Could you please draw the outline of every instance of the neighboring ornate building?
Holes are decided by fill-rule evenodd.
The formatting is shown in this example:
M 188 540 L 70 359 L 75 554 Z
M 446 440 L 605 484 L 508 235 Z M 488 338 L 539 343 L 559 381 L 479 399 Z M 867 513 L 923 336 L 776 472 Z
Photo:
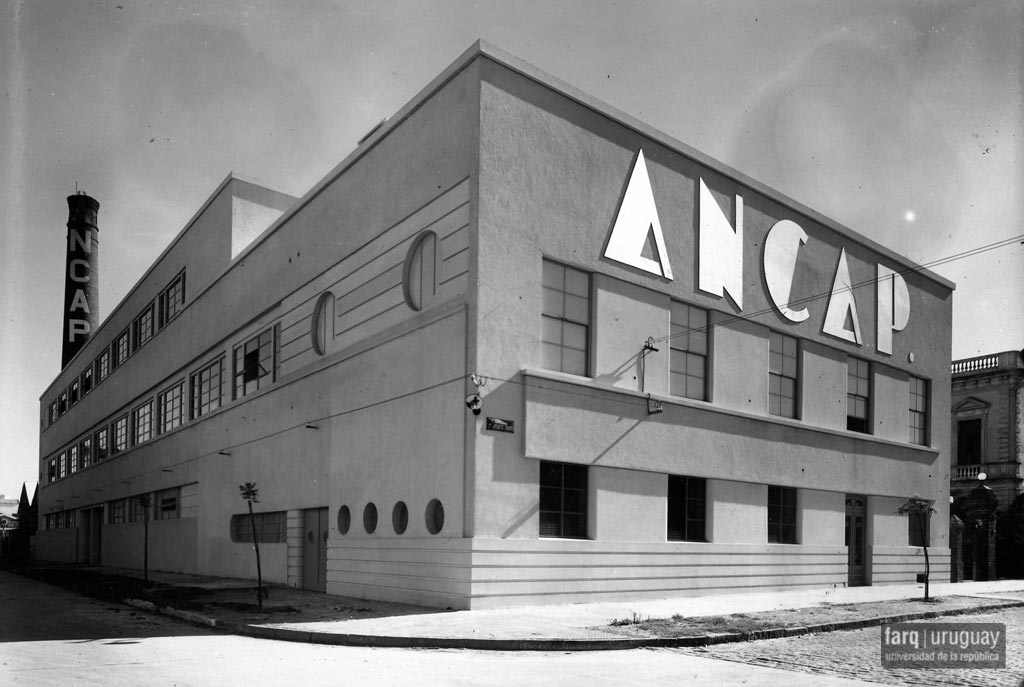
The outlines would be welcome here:
M 952 435 L 951 496 L 959 500 L 978 484 L 980 475 L 984 475 L 984 483 L 998 496 L 999 510 L 1005 510 L 1017 495 L 1024 491 L 1024 475 L 1021 470 L 1022 456 L 1021 440 L 1024 427 L 1024 406 L 1020 389 L 1024 380 L 1024 351 L 1008 351 L 1000 353 L 954 361 L 952 365 Z

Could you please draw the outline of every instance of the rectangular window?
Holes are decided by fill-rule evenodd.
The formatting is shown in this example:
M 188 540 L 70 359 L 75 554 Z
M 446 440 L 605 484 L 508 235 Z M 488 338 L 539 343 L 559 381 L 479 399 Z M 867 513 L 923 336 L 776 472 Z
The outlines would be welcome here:
M 93 442 L 92 437 L 87 437 L 80 442 L 80 464 L 83 469 L 89 467 L 92 463 L 92 452 Z
M 91 391 L 93 386 L 94 372 L 91 365 L 83 371 L 81 378 L 81 392 L 83 397 Z
M 864 433 L 870 433 L 870 365 L 866 360 L 850 357 L 848 361 L 847 425 L 847 430 Z
M 908 514 L 908 534 L 909 546 L 918 547 L 930 546 L 930 512 L 912 512 Z
M 128 358 L 130 354 L 130 335 L 129 330 L 127 327 L 121 334 L 117 336 L 112 345 L 112 367 L 116 368 L 122 365 Z
M 133 350 L 137 350 L 147 343 L 153 337 L 155 330 L 154 305 L 151 301 L 135 319 L 132 324 L 134 345 Z
M 50 404 L 49 409 L 49 425 L 55 423 L 58 417 L 57 401 L 55 400 Z
M 668 475 L 667 537 L 668 541 L 706 541 L 706 480 L 702 478 L 687 477 Z
M 234 349 L 234 398 L 240 398 L 255 392 L 270 385 L 276 379 L 276 328 L 272 327 L 260 333 Z
M 148 401 L 132 411 L 132 445 L 134 446 L 145 442 L 152 438 L 152 401 Z
M 72 528 L 76 527 L 76 512 L 72 510 L 67 510 L 69 511 L 64 511 L 64 528 Z
M 909 382 L 909 409 L 910 413 L 909 432 L 909 442 L 921 445 L 927 445 L 929 440 L 928 434 L 929 404 L 929 385 L 927 380 L 910 375 Z
M 69 404 L 72 405 L 76 404 L 80 398 L 80 381 L 77 379 L 70 383 L 69 390 Z
M 585 539 L 587 535 L 587 466 L 541 461 L 540 469 L 539 536 L 544 537 L 573 538 Z
M 544 260 L 543 269 L 542 332 L 542 368 L 584 376 L 588 373 L 588 347 L 590 320 L 590 275 L 582 271 Z
M 64 478 L 68 474 L 67 457 L 66 451 L 59 454 L 58 461 L 59 470 L 58 474 L 58 478 Z
M 161 293 L 159 297 L 159 327 L 163 327 L 181 312 L 184 306 L 185 298 L 185 273 L 183 270 Z
M 181 425 L 184 419 L 184 381 L 181 381 L 160 394 L 158 401 L 159 426 L 158 430 L 161 434 L 171 430 Z
M 980 418 L 957 421 L 957 442 L 956 465 L 975 465 L 983 462 L 982 457 L 982 422 Z
M 254 513 L 256 537 L 260 543 L 285 543 L 287 534 L 287 511 L 276 511 L 278 512 Z M 232 515 L 230 521 L 231 541 L 241 543 L 253 543 L 253 524 L 248 513 Z
M 47 470 L 48 483 L 53 483 L 57 478 L 57 458 L 49 460 Z
M 768 542 L 774 543 L 797 544 L 797 489 L 788 487 L 768 486 Z
M 191 399 L 191 417 L 194 419 L 206 414 L 220 407 L 221 399 L 223 359 L 221 358 L 191 375 L 190 387 Z
M 68 411 L 68 396 L 66 391 L 59 394 L 57 402 L 58 415 L 61 416 Z
M 125 506 L 125 499 L 118 499 L 108 502 L 108 524 L 117 524 L 124 523 L 126 519 Z
M 56 514 L 51 513 L 46 515 L 46 529 L 49 530 L 55 529 L 56 525 Z
M 157 492 L 154 501 L 153 520 L 161 520 L 176 519 L 180 517 L 180 511 L 179 507 L 180 497 L 180 488 L 172 488 Z
M 111 362 L 110 349 L 106 349 L 97 357 L 94 365 L 97 384 L 103 381 L 109 375 L 111 367 Z
M 148 493 L 131 497 L 128 500 L 128 522 L 143 522 L 148 516 L 148 511 L 152 504 L 152 495 Z M 148 500 L 149 505 L 146 504 Z
M 109 446 L 108 441 L 109 429 L 105 427 L 96 432 L 95 437 L 95 461 L 98 462 L 104 460 L 108 457 Z
M 797 418 L 797 395 L 799 387 L 798 342 L 796 338 L 772 331 L 769 336 L 769 414 L 790 418 Z
M 126 415 L 115 420 L 112 426 L 113 439 L 111 449 L 111 455 L 116 455 L 128 449 L 128 416 Z
M 678 302 L 671 302 L 670 343 L 670 394 L 698 400 L 707 400 L 707 366 L 708 344 L 707 324 L 708 314 L 706 310 Z
M 77 444 L 69 447 L 67 454 L 68 456 L 68 470 L 69 474 L 73 474 L 77 472 L 79 468 L 79 452 Z

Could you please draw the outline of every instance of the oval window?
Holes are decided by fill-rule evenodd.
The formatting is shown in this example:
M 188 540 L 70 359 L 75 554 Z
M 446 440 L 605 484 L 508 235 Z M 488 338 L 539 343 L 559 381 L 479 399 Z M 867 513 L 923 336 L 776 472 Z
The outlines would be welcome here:
M 316 302 L 311 323 L 311 335 L 313 349 L 317 355 L 325 355 L 333 340 L 335 333 L 335 299 L 333 293 L 329 291 L 322 294 Z
M 427 506 L 425 514 L 425 522 L 427 529 L 430 534 L 438 534 L 443 528 L 445 515 L 442 503 L 437 499 L 432 499 Z
M 375 530 L 377 526 L 378 515 L 376 505 L 371 502 L 366 505 L 364 509 L 363 518 L 364 529 L 368 534 L 372 534 Z
M 410 308 L 416 311 L 421 310 L 428 306 L 435 300 L 437 293 L 438 242 L 436 233 L 428 230 L 420 234 L 415 240 L 407 253 L 403 269 L 403 290 L 406 301 Z
M 340 534 L 344 535 L 348 533 L 351 525 L 351 513 L 349 508 L 347 505 L 343 505 L 338 511 L 337 520 L 337 526 Z
M 396 534 L 401 535 L 406 531 L 408 524 L 408 509 L 405 503 L 400 501 L 395 504 L 393 509 L 392 516 L 393 527 Z

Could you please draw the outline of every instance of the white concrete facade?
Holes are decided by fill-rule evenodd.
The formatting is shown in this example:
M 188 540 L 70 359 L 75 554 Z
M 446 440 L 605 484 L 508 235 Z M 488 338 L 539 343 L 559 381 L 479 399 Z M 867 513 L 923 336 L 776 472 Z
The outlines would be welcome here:
M 763 186 L 487 45 L 470 49 L 300 200 L 229 177 L 42 396 L 39 557 L 141 567 L 141 522 L 132 516 L 132 498 L 153 493 L 162 516 L 150 523 L 151 568 L 255 578 L 252 547 L 231 525 L 245 510 L 238 485 L 256 481 L 267 528 L 275 529 L 261 545 L 265 580 L 346 595 L 463 608 L 735 590 L 843 586 L 853 581 L 847 540 L 848 495 L 863 497 L 863 584 L 910 581 L 924 566 L 898 505 L 915 493 L 934 501 L 930 540 L 933 575 L 948 574 L 949 372 L 952 284 Z M 547 263 L 588 277 L 583 375 L 550 368 L 542 354 L 543 272 Z M 683 398 L 672 387 L 673 303 L 689 305 L 707 317 L 703 399 Z M 779 333 L 797 342 L 794 418 L 773 415 L 770 340 Z M 553 466 L 582 478 L 581 495 L 560 489 L 562 526 L 573 514 L 570 499 L 583 498 L 583 527 L 550 537 L 551 501 L 541 502 L 542 475 Z M 55 401 L 128 330 L 131 354 L 75 402 L 53 411 Z M 784 219 L 801 226 L 808 241 L 777 259 L 795 261 L 787 275 L 763 261 L 765 238 Z M 863 430 L 847 429 L 849 359 L 869 363 L 869 410 Z M 139 314 L 162 303 L 184 270 L 184 303 L 148 340 L 134 345 Z M 910 318 L 887 317 L 874 277 L 879 264 L 903 274 Z M 645 221 L 655 207 L 661 236 L 653 250 L 646 234 L 605 251 L 618 216 Z M 908 441 L 908 379 L 928 380 L 925 441 Z M 678 507 L 669 475 L 686 477 L 692 506 L 683 538 L 670 534 Z M 128 446 L 98 461 L 98 434 L 127 416 Z M 725 221 L 741 243 L 709 251 L 710 232 Z M 771 493 L 793 498 L 779 529 L 769 523 Z M 722 293 L 709 291 L 707 263 L 721 268 Z M 793 304 L 787 312 L 775 298 L 787 277 Z M 836 286 L 841 265 L 850 270 L 851 291 Z M 713 256 L 724 251 L 736 258 L 729 271 Z M 200 375 L 222 360 L 216 384 Z M 482 399 L 479 416 L 466 407 L 471 393 Z M 151 402 L 150 432 L 137 432 Z M 829 320 L 836 307 L 846 315 L 838 329 Z M 629 265 L 618 259 L 633 248 L 638 256 Z

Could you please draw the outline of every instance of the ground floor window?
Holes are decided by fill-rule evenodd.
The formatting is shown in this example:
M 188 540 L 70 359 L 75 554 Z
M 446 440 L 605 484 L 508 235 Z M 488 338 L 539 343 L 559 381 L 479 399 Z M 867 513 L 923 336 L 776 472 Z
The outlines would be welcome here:
M 667 537 L 668 541 L 706 541 L 706 480 L 701 478 L 668 475 Z
M 540 537 L 571 538 L 587 539 L 587 466 L 541 461 L 540 466 L 540 492 L 539 533 Z
M 180 488 L 173 488 L 156 492 L 154 502 L 153 520 L 159 520 L 176 519 L 180 517 Z
M 929 532 L 930 526 L 930 512 L 910 512 L 908 515 L 908 537 L 910 546 L 919 547 L 930 546 Z
M 287 511 L 276 511 L 276 512 L 258 513 L 254 514 L 256 538 L 262 543 L 286 543 Z M 232 542 L 249 543 L 254 542 L 253 529 L 253 523 L 248 513 L 231 515 L 230 524 L 230 534 Z
M 768 486 L 768 507 L 767 511 L 768 525 L 768 542 L 773 543 L 782 543 L 793 544 L 797 543 L 797 490 L 790 487 Z

